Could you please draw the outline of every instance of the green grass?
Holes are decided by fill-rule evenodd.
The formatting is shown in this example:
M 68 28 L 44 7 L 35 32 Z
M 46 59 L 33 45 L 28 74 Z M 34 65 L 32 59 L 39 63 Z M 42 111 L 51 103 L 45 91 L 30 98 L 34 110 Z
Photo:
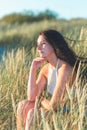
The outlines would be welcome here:
M 7 58 L 3 57 L 3 63 L 0 64 L 0 105 L 0 123 L 1 121 L 0 128 L 2 130 L 6 129 L 13 130 L 14 130 L 16 126 L 15 121 L 16 123 L 16 114 L 17 106 L 18 102 L 22 100 L 27 98 L 26 94 L 28 77 L 30 65 L 31 63 L 31 58 L 27 57 L 26 53 L 25 53 L 24 49 L 18 49 L 15 55 L 14 51 L 13 50 L 10 54 L 9 52 Z M 52 124 L 47 122 L 49 121 L 44 119 L 46 118 L 42 117 L 42 118 L 42 122 L 40 126 L 37 127 L 37 130 L 42 129 L 40 128 L 50 130 L 52 129 L 49 127 L 55 127 L 54 129 L 56 130 L 57 129 L 61 130 L 66 128 L 66 130 L 68 130 L 68 124 L 70 129 L 70 130 L 74 130 L 74 126 L 75 126 L 79 129 L 77 130 L 85 130 L 85 128 L 87 124 L 87 118 L 85 114 L 85 104 L 87 97 L 87 83 L 80 85 L 80 81 L 78 78 L 79 73 L 81 72 L 78 70 L 76 81 L 70 89 L 67 88 L 67 99 L 69 102 L 70 112 L 69 114 L 63 113 L 62 106 L 59 107 L 57 114 L 54 111 L 52 115 L 53 115 L 50 121 L 51 122 L 53 123 L 53 126 L 52 125 Z M 74 98 L 77 99 L 77 102 L 74 102 Z M 44 113 L 42 111 L 42 116 L 43 116 Z M 43 126 L 45 122 L 45 124 L 47 125 Z M 27 64 L 27 60 L 29 61 Z M 66 100 L 65 98 L 65 102 L 67 102 Z
M 66 39 L 71 47 L 78 55 L 87 57 L 87 46 L 86 41 L 87 29 L 87 25 L 84 26 L 86 27 L 82 27 L 82 25 L 78 24 L 61 21 L 51 21 L 53 22 L 45 21 L 37 23 L 29 24 L 26 23 L 22 25 L 14 24 L 16 25 L 3 25 L 1 30 L 0 28 L 0 41 L 3 41 L 3 43 L 9 45 L 13 44 L 18 45 L 16 49 L 12 49 L 12 51 L 8 51 L 6 56 L 3 55 L 2 63 L 1 61 L 0 64 L 0 130 L 16 130 L 16 114 L 18 102 L 22 100 L 27 98 L 27 85 L 29 73 L 30 66 L 33 58 L 37 56 L 35 49 L 36 43 L 36 37 L 38 33 L 42 29 L 51 28 L 59 30 L 64 36 L 69 38 L 70 39 Z M 37 108 L 38 104 L 36 105 L 35 112 L 36 110 L 34 125 L 32 129 L 33 130 L 86 130 L 87 126 L 87 107 L 85 104 L 87 97 L 87 77 L 80 80 L 79 75 L 84 75 L 83 78 L 87 71 L 87 66 L 86 64 L 82 66 L 80 65 L 78 70 L 76 79 L 72 86 L 68 87 L 67 85 L 67 90 L 65 98 L 65 103 L 68 108 L 69 105 L 70 109 L 70 113 L 64 112 L 64 105 L 59 105 L 58 109 L 56 114 L 53 110 L 46 119 L 44 116 L 44 112 L 42 109 L 41 114 L 41 120 L 39 123 L 38 116 L 38 112 Z M 76 41 L 71 40 L 73 39 L 76 40 Z M 1 29 L 1 24 L 0 27 Z

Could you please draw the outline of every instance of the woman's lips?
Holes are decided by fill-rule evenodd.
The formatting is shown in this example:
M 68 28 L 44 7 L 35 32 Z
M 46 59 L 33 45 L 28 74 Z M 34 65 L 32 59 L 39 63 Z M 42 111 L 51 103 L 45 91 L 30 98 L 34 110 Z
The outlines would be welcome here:
M 38 52 L 41 53 L 43 53 L 43 51 Z

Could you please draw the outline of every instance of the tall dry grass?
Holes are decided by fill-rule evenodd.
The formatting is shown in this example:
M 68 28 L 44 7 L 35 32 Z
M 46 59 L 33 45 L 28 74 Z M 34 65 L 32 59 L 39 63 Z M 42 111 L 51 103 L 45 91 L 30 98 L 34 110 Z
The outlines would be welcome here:
M 18 102 L 22 100 L 27 98 L 26 94 L 28 77 L 30 65 L 31 63 L 31 58 L 27 57 L 26 53 L 25 53 L 24 49 L 18 49 L 18 50 L 15 55 L 14 50 L 10 53 L 5 57 L 3 57 L 3 61 L 0 65 L 0 109 L 0 129 L 3 130 L 15 130 L 16 128 L 16 114 L 17 106 Z M 66 108 L 64 104 L 63 106 L 60 105 L 57 111 L 58 112 L 52 111 L 51 111 L 48 118 L 45 118 L 45 114 L 43 110 L 41 112 L 41 117 L 42 117 L 40 122 L 39 123 L 38 110 L 37 108 L 38 104 L 36 105 L 35 114 L 35 118 L 34 125 L 32 129 L 33 130 L 57 130 L 86 130 L 87 124 L 87 109 L 85 103 L 86 105 L 87 95 L 87 82 L 83 83 L 82 82 L 79 78 L 79 75 L 81 71 L 79 66 L 79 68 L 77 74 L 76 79 L 74 83 L 70 88 L 67 85 L 67 91 L 65 99 Z M 35 123 L 36 121 L 37 123 L 37 124 Z M 28 60 L 29 62 L 26 61 Z
M 15 52 L 15 49 L 14 49 L 6 54 L 8 55 L 2 57 L 2 62 L 0 62 L 0 129 L 3 130 L 16 130 L 16 114 L 18 102 L 22 100 L 27 98 L 26 92 L 27 88 L 27 84 L 29 73 L 30 66 L 33 58 L 37 55 L 35 51 L 35 48 L 30 46 L 30 42 L 29 44 L 25 40 L 21 41 L 24 43 L 26 42 L 26 47 L 28 48 L 32 48 L 30 49 L 23 48 L 24 44 L 22 44 Z M 67 90 L 65 98 L 65 104 L 59 106 L 57 112 L 56 112 L 52 110 L 47 118 L 46 119 L 45 114 L 43 110 L 41 110 L 41 119 L 39 122 L 38 107 L 38 100 L 36 103 L 34 119 L 34 124 L 32 130 L 86 130 L 87 126 L 87 104 L 86 106 L 87 100 L 87 77 L 85 78 L 80 79 L 79 77 L 82 73 L 82 77 L 85 77 L 87 70 L 87 64 L 83 65 L 79 65 L 79 70 L 78 68 L 76 79 L 72 86 L 68 87 L 67 85 Z M 35 40 L 35 35 L 40 31 L 41 27 L 42 29 L 51 28 L 59 30 L 63 33 L 63 35 L 71 39 L 75 39 L 80 40 L 80 43 L 79 41 L 75 41 L 69 40 L 66 38 L 69 43 L 69 44 L 76 53 L 76 54 L 87 57 L 87 51 L 86 36 L 87 32 L 85 28 L 83 27 L 78 29 L 78 28 L 70 30 L 70 29 L 67 23 L 65 25 L 67 26 L 63 26 L 61 30 L 60 28 L 61 22 L 53 21 L 49 23 L 49 21 L 43 21 L 45 22 L 35 23 L 29 25 L 25 23 L 22 27 L 18 25 L 14 25 L 15 27 L 10 26 L 12 25 L 6 26 L 8 30 L 2 31 L 0 33 L 1 33 L 0 38 L 3 39 L 3 37 L 10 35 L 12 37 L 14 33 L 18 35 L 20 33 L 27 36 L 32 38 L 29 40 Z M 85 41 L 81 41 L 82 40 L 86 40 Z

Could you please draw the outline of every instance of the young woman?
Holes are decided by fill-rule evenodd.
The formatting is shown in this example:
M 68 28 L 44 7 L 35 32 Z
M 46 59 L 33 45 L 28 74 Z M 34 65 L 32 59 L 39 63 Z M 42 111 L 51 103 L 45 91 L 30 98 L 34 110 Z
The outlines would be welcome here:
M 30 70 L 28 85 L 27 91 L 28 99 L 28 100 L 20 102 L 17 111 L 17 130 L 21 130 L 22 123 L 24 125 L 25 129 L 25 130 L 29 130 L 29 128 L 31 125 L 32 121 L 32 117 L 34 110 L 34 108 L 36 97 L 40 95 L 44 90 L 47 85 L 47 92 L 51 95 L 51 99 L 49 100 L 45 99 L 41 100 L 41 105 L 44 109 L 48 111 L 52 109 L 51 108 L 55 109 L 63 100 L 64 94 L 66 91 L 66 85 L 69 79 L 72 72 L 72 70 L 76 62 L 76 56 L 72 50 L 70 49 L 62 35 L 59 32 L 55 30 L 45 30 L 39 34 L 37 41 L 37 50 L 39 53 L 39 57 L 35 58 L 32 62 Z M 38 70 L 44 62 L 48 62 L 42 68 L 39 74 L 37 80 L 36 78 L 37 72 Z

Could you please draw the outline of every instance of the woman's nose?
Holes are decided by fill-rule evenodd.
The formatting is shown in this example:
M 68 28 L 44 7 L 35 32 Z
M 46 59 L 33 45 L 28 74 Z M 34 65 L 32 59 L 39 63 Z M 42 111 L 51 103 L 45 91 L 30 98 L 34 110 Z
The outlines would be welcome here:
M 38 45 L 37 48 L 39 50 L 41 50 L 41 45 Z

